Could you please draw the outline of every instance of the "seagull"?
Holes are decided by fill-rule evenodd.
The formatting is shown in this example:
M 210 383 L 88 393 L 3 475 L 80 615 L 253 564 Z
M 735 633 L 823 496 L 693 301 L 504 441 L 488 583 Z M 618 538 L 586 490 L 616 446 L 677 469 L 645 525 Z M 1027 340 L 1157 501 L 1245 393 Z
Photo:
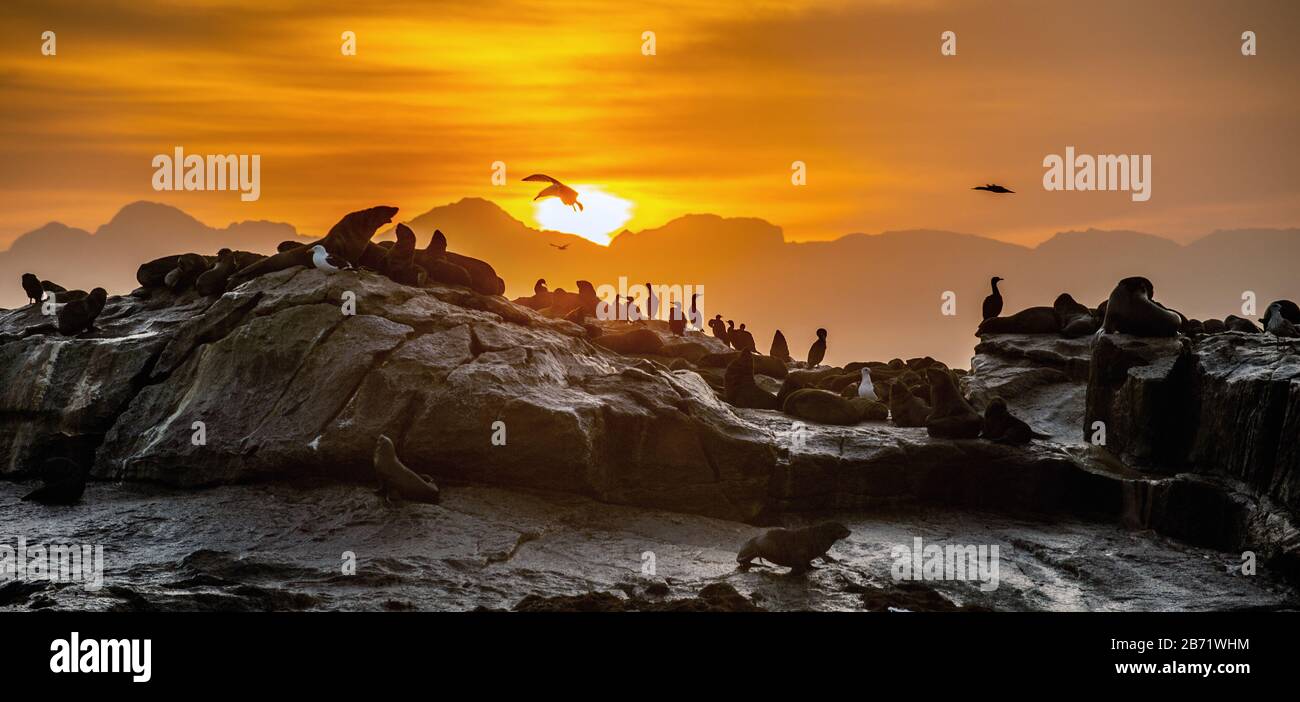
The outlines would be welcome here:
M 549 245 L 561 251 L 567 250 L 570 244 L 558 245 L 551 242 Z
M 534 199 L 534 201 L 548 197 L 557 197 L 566 205 L 573 207 L 577 211 L 583 210 L 583 206 L 577 199 L 578 195 L 576 191 L 553 178 L 543 174 L 534 174 L 523 179 L 523 181 L 542 182 L 548 182 L 552 184 L 542 190 Z
M 983 190 L 995 193 L 1002 194 L 1010 193 L 1013 194 L 1016 192 L 997 184 L 990 183 L 983 186 L 978 186 L 971 188 L 977 190 Z
M 340 257 L 332 255 L 325 249 L 323 245 L 318 244 L 311 247 L 312 257 L 312 262 L 315 268 L 328 272 L 351 269 L 352 267 L 348 262 Z

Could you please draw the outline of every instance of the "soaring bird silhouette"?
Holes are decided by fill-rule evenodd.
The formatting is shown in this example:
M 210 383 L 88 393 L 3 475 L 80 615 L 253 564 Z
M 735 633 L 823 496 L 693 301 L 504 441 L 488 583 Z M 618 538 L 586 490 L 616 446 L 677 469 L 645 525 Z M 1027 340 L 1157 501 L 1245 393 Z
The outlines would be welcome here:
M 523 181 L 542 182 L 547 182 L 552 184 L 545 188 L 535 197 L 534 201 L 548 197 L 557 197 L 566 205 L 573 207 L 579 211 L 584 209 L 582 205 L 577 199 L 578 195 L 576 191 L 553 178 L 543 174 L 534 174 L 523 179 Z
M 1000 194 L 1008 194 L 1006 193 L 1014 194 L 1014 191 L 997 184 L 990 183 L 983 186 L 978 186 L 971 188 L 977 190 L 983 190 Z
M 996 284 L 1004 279 L 994 276 L 991 280 L 992 293 L 986 297 L 983 303 L 982 313 L 985 320 L 1000 315 L 1003 308 L 1003 298 Z
M 567 243 L 563 245 L 559 245 L 552 243 L 548 244 L 560 251 L 568 250 L 569 244 Z

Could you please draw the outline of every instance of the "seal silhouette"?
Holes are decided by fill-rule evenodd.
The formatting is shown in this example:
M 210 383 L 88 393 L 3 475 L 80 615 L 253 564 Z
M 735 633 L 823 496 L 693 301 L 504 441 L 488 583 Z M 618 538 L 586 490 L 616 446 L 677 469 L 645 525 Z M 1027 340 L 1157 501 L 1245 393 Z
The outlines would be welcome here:
M 827 553 L 836 541 L 849 537 L 852 532 L 842 524 L 835 522 L 824 522 L 811 526 L 798 529 L 777 528 L 769 530 L 747 541 L 738 552 L 737 561 L 741 570 L 747 570 L 755 559 L 762 559 L 777 565 L 791 568 L 789 575 L 800 575 L 812 568 L 812 561 L 816 559 L 833 562 Z
M 440 499 L 440 491 L 430 476 L 416 474 L 398 459 L 393 442 L 385 435 L 379 435 L 373 457 L 375 473 L 380 485 L 378 493 L 387 500 L 394 495 L 404 500 L 436 504 Z

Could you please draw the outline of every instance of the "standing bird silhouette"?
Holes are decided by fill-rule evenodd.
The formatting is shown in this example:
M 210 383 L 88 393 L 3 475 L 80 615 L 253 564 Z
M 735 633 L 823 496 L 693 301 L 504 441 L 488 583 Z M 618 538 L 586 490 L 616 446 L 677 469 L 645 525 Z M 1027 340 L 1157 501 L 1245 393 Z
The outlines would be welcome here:
M 578 211 L 584 210 L 582 204 L 577 200 L 578 194 L 575 190 L 565 185 L 552 177 L 542 174 L 533 174 L 523 179 L 523 181 L 538 182 L 547 182 L 551 184 L 538 193 L 533 201 L 549 197 L 557 197 L 566 205 L 573 207 Z
M 819 328 L 816 333 L 818 338 L 811 346 L 808 352 L 807 359 L 807 368 L 814 368 L 818 366 L 824 358 L 827 350 L 827 330 L 823 328 Z
M 994 276 L 991 280 L 992 293 L 986 297 L 983 303 L 983 319 L 985 320 L 999 316 L 1003 308 L 1003 299 L 997 287 L 998 283 L 1004 279 Z

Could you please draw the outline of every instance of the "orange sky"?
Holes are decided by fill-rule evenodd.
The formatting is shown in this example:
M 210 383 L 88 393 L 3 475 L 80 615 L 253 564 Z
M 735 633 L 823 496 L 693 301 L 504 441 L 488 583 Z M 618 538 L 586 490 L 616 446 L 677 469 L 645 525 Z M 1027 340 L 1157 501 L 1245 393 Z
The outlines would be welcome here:
M 98 2 L 5 0 L 0 31 L 0 152 L 0 246 L 52 219 L 92 230 L 133 199 L 166 201 L 214 225 L 245 219 L 285 220 L 308 232 L 322 231 L 348 211 L 379 203 L 399 205 L 405 218 L 468 195 L 488 197 L 531 225 L 536 186 L 518 179 L 540 170 L 574 183 L 591 183 L 634 204 L 629 229 L 652 227 L 690 212 L 763 217 L 797 241 L 904 228 L 953 229 L 1030 244 L 1066 228 L 1133 228 L 1182 240 L 1220 228 L 1300 225 L 1297 150 L 1300 2 L 1272 2 L 925 2 L 538 2 L 477 0 L 391 2 L 224 0 Z M 1139 204 L 1123 193 L 1055 193 L 1042 190 L 1042 158 L 1069 145 L 1084 153 L 1140 153 L 1153 155 L 1153 197 Z M 260 153 L 261 200 L 247 203 L 231 192 L 158 193 L 151 189 L 152 157 L 180 144 L 190 153 Z M 1019 194 L 1000 198 L 968 189 L 987 180 L 1007 184 Z M 1240 33 L 1249 28 L 1259 35 L 1259 56 L 1242 57 Z M 940 57 L 940 33 L 958 32 L 958 56 Z M 490 181 L 493 161 L 506 162 L 510 185 L 495 188 Z M 808 163 L 808 186 L 790 185 L 790 163 Z M 357 33 L 358 56 L 342 57 L 340 33 Z M 41 32 L 57 32 L 57 56 L 41 56 Z M 656 31 L 658 55 L 643 57 L 641 34 Z

